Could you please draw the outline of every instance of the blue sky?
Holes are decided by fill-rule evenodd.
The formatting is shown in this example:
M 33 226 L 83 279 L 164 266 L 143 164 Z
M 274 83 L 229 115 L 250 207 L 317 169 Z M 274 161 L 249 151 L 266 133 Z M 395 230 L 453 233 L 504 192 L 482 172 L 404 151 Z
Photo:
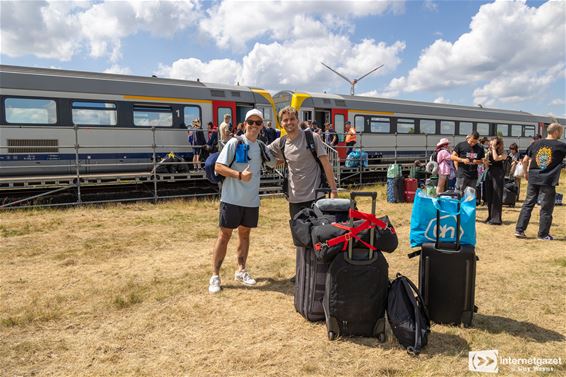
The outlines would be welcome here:
M 527 111 L 538 114 L 566 115 L 566 3 L 562 1 L 398 1 L 266 1 L 262 2 L 185 0 L 172 2 L 122 0 L 118 1 L 0 1 L 1 21 L 0 59 L 3 64 L 121 73 L 146 76 L 155 74 L 159 76 L 258 86 L 271 90 L 289 89 L 349 93 L 349 85 L 320 65 L 321 60 L 350 77 L 358 77 L 379 64 L 385 66 L 359 83 L 355 93 L 374 96 L 468 105 L 482 104 L 486 106 Z

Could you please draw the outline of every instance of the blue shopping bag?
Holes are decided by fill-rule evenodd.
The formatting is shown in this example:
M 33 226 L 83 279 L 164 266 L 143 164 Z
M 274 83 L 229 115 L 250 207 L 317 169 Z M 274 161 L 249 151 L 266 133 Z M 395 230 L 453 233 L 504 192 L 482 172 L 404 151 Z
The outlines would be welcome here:
M 416 193 L 412 209 L 410 229 L 410 243 L 411 247 L 417 247 L 427 242 L 436 242 L 436 234 L 437 220 L 436 211 L 440 210 L 440 216 L 439 241 L 445 243 L 456 243 L 456 227 L 458 214 L 460 215 L 460 244 L 471 245 L 475 246 L 476 242 L 476 231 L 475 227 L 476 211 L 476 207 L 475 194 L 467 191 L 460 200 L 454 198 L 446 197 L 433 198 L 429 196 L 423 190 L 418 189 Z M 458 212 L 458 200 L 460 203 L 460 211 Z

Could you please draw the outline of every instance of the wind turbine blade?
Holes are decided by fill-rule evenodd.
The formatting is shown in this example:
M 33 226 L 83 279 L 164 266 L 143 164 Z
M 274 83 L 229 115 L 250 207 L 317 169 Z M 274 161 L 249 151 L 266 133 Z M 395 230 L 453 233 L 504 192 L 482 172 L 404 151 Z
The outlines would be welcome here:
M 322 62 L 321 63 L 321 64 L 344 79 L 352 85 L 353 85 L 353 82 L 345 76 L 342 74 L 338 72 Z
M 384 66 L 382 65 L 384 64 L 381 65 L 374 69 L 370 71 L 356 80 L 357 81 L 359 81 L 375 71 Z

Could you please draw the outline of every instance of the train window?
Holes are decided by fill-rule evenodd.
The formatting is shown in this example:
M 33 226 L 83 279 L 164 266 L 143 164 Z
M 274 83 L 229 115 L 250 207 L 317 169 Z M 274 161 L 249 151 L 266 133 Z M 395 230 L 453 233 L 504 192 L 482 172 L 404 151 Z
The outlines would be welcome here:
M 233 122 L 235 122 L 233 114 L 232 113 L 232 109 L 228 107 L 220 107 L 217 109 L 218 121 L 220 123 L 222 123 L 224 119 L 224 115 L 230 115 Z M 237 123 L 234 123 L 234 124 L 235 125 Z
M 522 135 L 522 126 L 520 125 L 511 125 L 511 136 L 517 137 L 521 137 Z
M 524 136 L 527 137 L 533 137 L 535 134 L 535 126 L 529 125 L 524 127 Z
M 420 133 L 425 134 L 436 134 L 436 120 L 423 119 L 421 120 L 420 121 Z
M 444 121 L 444 120 L 440 122 L 440 133 L 446 135 L 454 135 L 455 133 L 455 122 L 453 121 Z
M 117 123 L 117 116 L 116 105 L 112 103 L 93 102 L 72 101 L 72 118 L 73 124 L 82 125 L 106 125 L 115 126 Z
M 359 132 L 364 132 L 365 128 L 365 118 L 364 116 L 356 115 L 354 119 L 354 123 L 355 129 Z
M 55 100 L 23 98 L 6 98 L 4 104 L 5 104 L 6 120 L 9 123 L 38 124 L 55 124 L 57 121 L 56 108 L 56 104 Z
M 501 137 L 502 136 L 508 136 L 509 134 L 509 125 L 507 124 L 497 124 L 496 131 L 496 135 Z
M 472 133 L 473 131 L 473 123 L 471 122 L 460 122 L 459 125 L 459 135 L 463 135 L 466 136 Z
M 490 136 L 490 130 L 489 132 L 490 127 L 489 123 L 477 123 L 476 126 L 476 130 L 479 134 L 481 136 Z
M 172 127 L 173 123 L 173 116 L 171 107 L 161 106 L 134 105 L 134 126 L 155 127 Z
M 201 110 L 199 106 L 194 106 L 190 105 L 192 106 L 184 106 L 183 112 L 184 114 L 184 121 L 186 126 L 189 127 L 192 123 L 192 121 L 198 118 L 202 122 L 201 114 Z
M 391 125 L 390 118 L 385 118 L 371 117 L 370 120 L 370 127 L 372 133 L 390 133 L 391 129 Z
M 398 119 L 397 120 L 397 131 L 398 133 L 411 134 L 415 133 L 415 120 L 413 119 L 406 119 L 400 118 Z
M 274 120 L 273 119 L 272 107 L 263 107 L 259 109 L 262 110 L 265 123 L 266 122 Z

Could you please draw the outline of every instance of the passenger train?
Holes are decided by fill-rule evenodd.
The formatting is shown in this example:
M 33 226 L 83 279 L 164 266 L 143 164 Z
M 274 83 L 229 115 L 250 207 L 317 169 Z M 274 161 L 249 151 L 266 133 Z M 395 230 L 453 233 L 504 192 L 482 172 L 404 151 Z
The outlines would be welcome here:
M 253 87 L 212 84 L 194 81 L 0 65 L 0 176 L 75 174 L 78 158 L 81 173 L 124 171 L 150 171 L 155 160 L 172 151 L 190 161 L 193 152 L 187 143 L 187 128 L 196 117 L 205 128 L 209 121 L 217 126 L 226 114 L 231 114 L 234 123 L 241 122 L 248 110 L 255 107 L 262 111 L 265 119 L 278 127 L 277 111 L 290 104 L 299 111 L 299 120 L 315 120 L 320 124 L 331 121 L 339 134 L 343 134 L 345 121 L 351 121 L 358 133 L 358 145 L 373 155 L 381 155 L 407 161 L 428 155 L 441 137 L 450 137 L 456 144 L 474 129 L 484 136 L 502 135 L 506 146 L 515 141 L 523 151 L 537 132 L 544 135 L 546 127 L 553 119 L 523 112 L 357 96 L 282 91 L 272 96 L 266 90 Z M 344 160 L 346 151 L 342 136 L 338 149 L 340 157 Z
M 401 100 L 370 97 L 287 91 L 281 91 L 272 96 L 277 110 L 290 105 L 299 111 L 299 121 L 315 120 L 319 125 L 328 122 L 334 124 L 336 132 L 342 137 L 338 148 L 341 159 L 345 158 L 346 149 L 343 140 L 345 122 L 350 121 L 358 133 L 357 146 L 362 147 L 370 156 L 381 155 L 403 161 L 409 161 L 428 155 L 435 147 L 440 138 L 446 137 L 452 140 L 453 144 L 465 140 L 465 136 L 475 130 L 482 136 L 502 135 L 506 147 L 515 142 L 523 152 L 536 134 L 545 135 L 546 126 L 554 120 L 549 117 L 532 115 L 526 112 Z M 559 123 L 564 124 L 564 119 L 558 119 Z
M 122 171 L 151 171 L 153 164 L 153 144 L 158 158 L 172 151 L 190 161 L 192 153 L 187 141 L 187 129 L 197 117 L 204 128 L 212 121 L 215 126 L 222 122 L 225 114 L 230 114 L 234 121 L 241 122 L 248 110 L 255 107 L 262 111 L 266 121 L 274 120 L 274 106 L 271 95 L 263 89 L 243 86 L 234 86 L 161 78 L 20 67 L 0 65 L 0 176 L 44 174 L 75 174 L 77 151 L 82 173 Z

